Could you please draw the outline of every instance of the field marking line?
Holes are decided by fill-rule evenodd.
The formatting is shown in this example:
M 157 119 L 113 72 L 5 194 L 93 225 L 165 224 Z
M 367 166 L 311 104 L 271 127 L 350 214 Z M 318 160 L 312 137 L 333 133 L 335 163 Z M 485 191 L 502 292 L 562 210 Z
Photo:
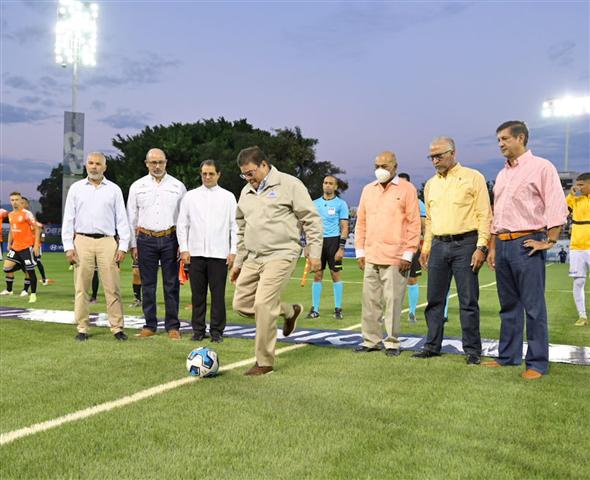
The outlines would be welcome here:
M 190 383 L 200 380 L 202 379 L 198 377 L 194 377 L 188 376 L 183 378 L 145 389 L 119 399 L 107 402 L 87 408 L 50 420 L 39 423 L 12 431 L 0 434 L 0 446 L 8 444 L 18 439 L 46 431 L 60 426 L 72 422 L 85 419 L 101 413 L 106 412 L 141 401 L 147 398 L 152 397 Z M 255 356 L 247 359 L 235 362 L 226 366 L 220 367 L 219 371 L 222 372 L 228 371 L 252 364 L 256 361 Z M 281 348 L 276 350 L 275 355 L 279 355 L 290 351 L 308 346 L 308 344 L 296 344 Z

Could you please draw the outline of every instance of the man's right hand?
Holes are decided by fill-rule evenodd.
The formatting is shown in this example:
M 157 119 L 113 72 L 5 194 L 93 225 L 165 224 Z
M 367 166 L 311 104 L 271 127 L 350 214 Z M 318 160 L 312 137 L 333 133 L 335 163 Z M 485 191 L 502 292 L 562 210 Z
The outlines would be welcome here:
M 74 249 L 73 249 L 65 252 L 67 258 L 70 265 L 77 264 L 78 262 L 78 258 L 76 253 Z
M 134 261 L 137 262 L 138 258 L 138 251 L 137 247 L 131 247 L 130 250 L 131 255 Z
M 237 267 L 235 266 L 231 269 L 230 274 L 230 281 L 231 283 L 235 283 L 240 274 L 241 271 L 241 267 Z
M 428 263 L 430 252 L 421 252 L 420 258 L 419 260 L 422 268 L 427 269 L 428 267 Z
M 365 257 L 360 257 L 358 258 L 357 259 L 358 265 L 360 269 L 364 271 L 365 267 Z
M 186 265 L 190 265 L 190 252 L 186 251 L 182 252 L 180 252 L 180 260 Z
M 487 259 L 486 258 L 488 266 L 493 272 L 495 269 L 495 248 L 490 248 L 488 252 Z

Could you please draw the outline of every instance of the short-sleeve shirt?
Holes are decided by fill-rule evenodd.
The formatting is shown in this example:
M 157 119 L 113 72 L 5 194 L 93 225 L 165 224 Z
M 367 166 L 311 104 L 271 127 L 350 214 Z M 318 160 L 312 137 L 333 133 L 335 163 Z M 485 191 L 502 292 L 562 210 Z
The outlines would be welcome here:
M 20 251 L 33 246 L 35 241 L 35 234 L 34 234 L 36 223 L 37 223 L 33 214 L 29 211 L 25 209 L 9 212 L 9 221 L 11 229 L 12 243 L 11 248 L 16 251 Z
M 349 212 L 347 203 L 339 197 L 334 197 L 333 199 L 327 200 L 321 197 L 313 201 L 322 219 L 323 227 L 323 238 L 340 236 L 340 220 L 349 220 Z

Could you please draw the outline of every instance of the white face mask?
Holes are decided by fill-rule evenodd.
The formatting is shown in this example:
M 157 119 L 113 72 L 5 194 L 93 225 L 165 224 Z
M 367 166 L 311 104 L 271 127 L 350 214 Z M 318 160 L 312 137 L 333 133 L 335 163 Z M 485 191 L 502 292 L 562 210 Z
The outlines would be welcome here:
M 391 178 L 391 174 L 388 170 L 381 168 L 379 168 L 375 170 L 375 175 L 377 179 L 380 183 L 384 183 L 390 179 Z

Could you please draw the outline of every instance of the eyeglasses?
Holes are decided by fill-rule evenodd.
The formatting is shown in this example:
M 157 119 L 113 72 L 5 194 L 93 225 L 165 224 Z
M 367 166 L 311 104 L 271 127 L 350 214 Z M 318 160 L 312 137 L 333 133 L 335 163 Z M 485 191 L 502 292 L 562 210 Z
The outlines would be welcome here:
M 151 161 L 145 162 L 150 166 L 158 166 L 165 165 L 167 161 L 165 160 L 161 161 Z
M 454 150 L 451 149 L 439 154 L 431 155 L 427 156 L 427 158 L 431 161 L 437 160 L 441 160 L 443 157 L 449 153 L 453 152 Z
M 258 168 L 258 165 L 255 169 L 241 173 L 239 176 L 241 177 L 239 178 L 246 179 L 244 180 L 251 178 L 255 175 L 255 173 Z

